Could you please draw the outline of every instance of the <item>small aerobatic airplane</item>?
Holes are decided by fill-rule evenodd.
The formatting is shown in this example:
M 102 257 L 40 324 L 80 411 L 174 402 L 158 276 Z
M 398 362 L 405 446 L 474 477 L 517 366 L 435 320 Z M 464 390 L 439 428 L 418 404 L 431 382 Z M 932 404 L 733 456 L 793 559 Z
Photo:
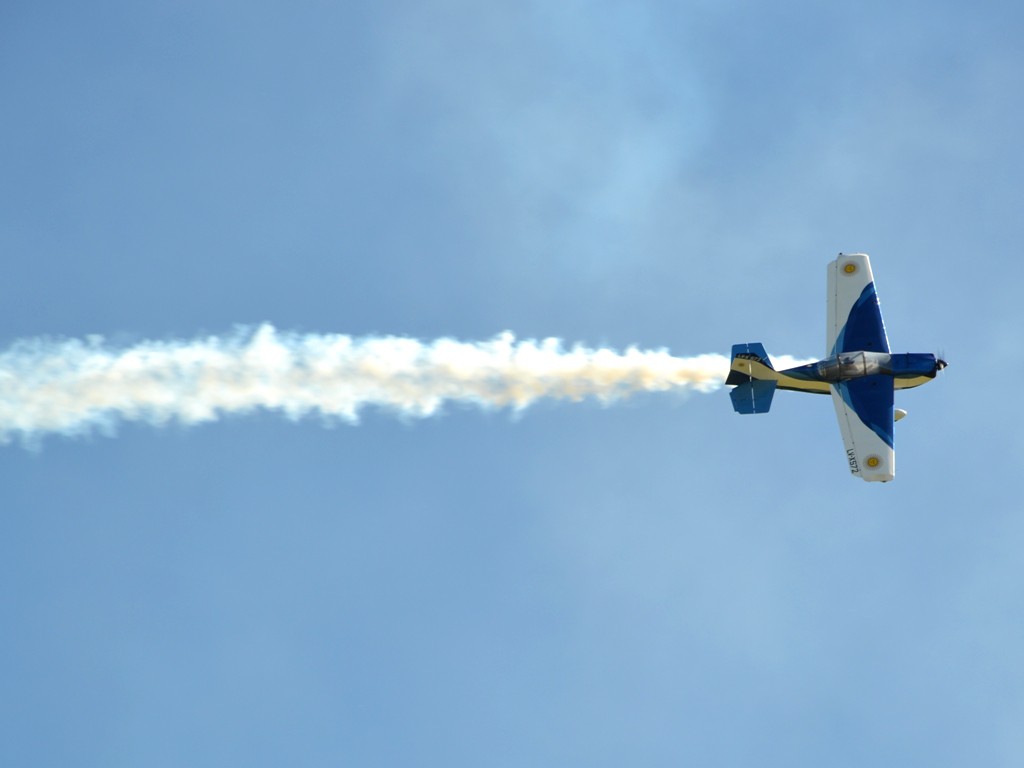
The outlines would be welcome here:
M 851 473 L 867 481 L 889 482 L 895 477 L 894 423 L 907 413 L 894 407 L 894 390 L 915 387 L 930 381 L 948 364 L 929 353 L 890 353 L 868 256 L 863 254 L 842 254 L 828 266 L 827 359 L 782 371 L 775 371 L 761 343 L 733 345 L 731 369 L 725 384 L 735 387 L 730 394 L 734 409 L 741 414 L 764 413 L 769 410 L 775 390 L 783 389 L 832 395 Z

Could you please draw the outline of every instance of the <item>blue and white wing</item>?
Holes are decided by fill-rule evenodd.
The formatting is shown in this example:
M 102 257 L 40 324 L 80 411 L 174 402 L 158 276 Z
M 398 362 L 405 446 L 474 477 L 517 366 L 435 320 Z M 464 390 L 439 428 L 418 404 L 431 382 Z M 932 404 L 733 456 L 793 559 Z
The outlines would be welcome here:
M 879 374 L 832 384 L 832 396 L 845 446 L 847 459 L 851 473 L 865 480 L 886 482 L 895 478 L 895 463 L 893 419 L 894 385 L 892 376 Z
M 869 259 L 865 254 L 842 254 L 828 266 L 826 356 L 831 357 L 841 352 L 858 351 L 890 352 L 880 310 Z

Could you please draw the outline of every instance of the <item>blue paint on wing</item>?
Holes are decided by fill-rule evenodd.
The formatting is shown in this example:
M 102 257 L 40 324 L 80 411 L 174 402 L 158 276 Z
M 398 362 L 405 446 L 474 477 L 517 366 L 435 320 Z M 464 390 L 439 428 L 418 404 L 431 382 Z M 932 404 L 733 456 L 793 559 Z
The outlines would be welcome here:
M 837 336 L 835 353 L 854 351 L 871 351 L 890 352 L 873 281 L 866 286 L 852 308 L 845 325 Z
M 862 422 L 880 437 L 888 445 L 894 449 L 893 409 L 894 401 L 894 380 L 892 375 L 877 374 L 841 382 L 837 385 L 843 400 Z

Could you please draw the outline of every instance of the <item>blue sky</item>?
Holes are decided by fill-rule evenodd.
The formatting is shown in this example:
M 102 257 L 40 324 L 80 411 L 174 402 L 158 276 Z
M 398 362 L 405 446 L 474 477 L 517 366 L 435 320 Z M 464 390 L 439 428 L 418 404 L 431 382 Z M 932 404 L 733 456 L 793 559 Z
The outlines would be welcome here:
M 6 765 L 837 765 L 1019 765 L 1024 756 L 1023 524 L 1017 484 L 1024 448 L 1011 394 L 1022 368 L 1013 351 L 1021 324 L 1020 137 L 1024 132 L 1020 11 L 1005 3 L 482 3 L 7 3 L 0 12 L 0 255 L 0 341 L 100 334 L 117 344 L 219 333 L 265 321 L 295 331 L 487 339 L 502 331 L 596 345 L 666 347 L 680 355 L 727 351 L 733 342 L 762 341 L 770 353 L 818 356 L 823 348 L 825 266 L 840 250 L 869 252 L 893 349 L 944 352 L 951 365 L 936 384 L 898 396 L 898 480 L 881 488 L 849 478 L 830 402 L 783 392 L 765 418 L 736 417 L 725 394 L 649 395 L 618 405 L 543 403 L 518 416 L 459 407 L 414 423 L 371 412 L 355 428 L 256 414 L 192 428 L 122 425 L 114 436 L 45 439 L 39 451 L 0 446 L 0 762 Z

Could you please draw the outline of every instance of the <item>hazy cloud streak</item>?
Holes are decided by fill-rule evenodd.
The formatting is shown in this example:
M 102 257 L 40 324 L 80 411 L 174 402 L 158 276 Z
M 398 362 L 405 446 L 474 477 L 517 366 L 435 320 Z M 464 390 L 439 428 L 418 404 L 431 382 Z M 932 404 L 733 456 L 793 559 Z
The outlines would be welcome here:
M 354 424 L 363 408 L 374 406 L 409 418 L 436 414 L 446 401 L 520 410 L 542 397 L 575 401 L 593 397 L 606 404 L 639 392 L 674 391 L 710 392 L 720 387 L 728 369 L 728 358 L 715 354 L 676 358 L 665 350 L 567 348 L 557 339 L 518 341 L 507 331 L 483 343 L 441 339 L 427 343 L 409 338 L 284 333 L 264 325 L 230 335 L 185 341 L 145 342 L 122 350 L 105 346 L 102 340 L 22 340 L 0 355 L 0 443 L 19 437 L 30 441 L 47 433 L 78 434 L 97 428 L 108 430 L 121 420 L 159 425 L 172 421 L 194 424 L 256 409 L 279 410 L 293 420 L 312 413 Z

